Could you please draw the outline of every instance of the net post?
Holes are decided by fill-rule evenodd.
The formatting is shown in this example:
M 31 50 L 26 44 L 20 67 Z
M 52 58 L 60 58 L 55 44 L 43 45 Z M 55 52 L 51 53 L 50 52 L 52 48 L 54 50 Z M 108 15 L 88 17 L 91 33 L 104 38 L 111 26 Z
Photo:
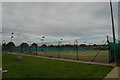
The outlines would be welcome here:
M 116 65 L 117 60 L 116 57 L 116 47 L 115 43 L 116 45 L 115 34 L 114 24 L 113 13 L 112 4 L 111 0 L 110 1 L 110 9 L 111 15 L 112 27 L 113 36 L 114 48 L 114 56 L 115 60 L 114 58 L 115 62 L 115 67 Z
M 107 44 L 108 48 L 108 49 L 109 61 L 108 63 L 110 63 L 110 59 L 111 57 L 109 47 L 109 42 L 108 35 L 106 36 L 107 38 L 107 42 L 108 46 Z

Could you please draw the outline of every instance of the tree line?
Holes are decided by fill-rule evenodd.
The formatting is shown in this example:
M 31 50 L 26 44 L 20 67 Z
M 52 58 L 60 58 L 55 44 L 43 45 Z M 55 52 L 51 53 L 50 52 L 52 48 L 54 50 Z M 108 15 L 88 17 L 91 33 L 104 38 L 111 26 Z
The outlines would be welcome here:
M 2 51 L 11 51 L 12 49 L 11 48 L 19 47 L 22 48 L 47 48 L 45 47 L 50 48 L 61 48 L 59 47 L 64 48 L 78 48 L 76 47 L 81 48 L 99 48 L 104 45 L 95 45 L 97 44 L 92 45 L 88 45 L 84 44 L 79 45 L 73 44 L 75 45 L 70 44 L 66 44 L 56 45 L 48 45 L 44 44 L 40 46 L 39 47 L 37 43 L 32 43 L 31 45 L 27 45 L 29 44 L 24 42 L 22 43 L 18 46 L 16 46 L 14 42 L 9 42 L 7 43 L 3 43 L 2 46 Z M 106 47 L 108 46 L 106 45 L 105 45 Z
M 28 43 L 22 43 L 18 46 L 15 45 L 15 43 L 11 42 L 7 43 L 3 43 L 2 46 L 2 51 L 11 51 L 12 49 L 11 48 L 19 47 L 22 48 L 27 48 L 32 47 L 33 48 L 37 48 L 39 46 L 35 43 L 33 43 L 33 44 L 29 46 Z

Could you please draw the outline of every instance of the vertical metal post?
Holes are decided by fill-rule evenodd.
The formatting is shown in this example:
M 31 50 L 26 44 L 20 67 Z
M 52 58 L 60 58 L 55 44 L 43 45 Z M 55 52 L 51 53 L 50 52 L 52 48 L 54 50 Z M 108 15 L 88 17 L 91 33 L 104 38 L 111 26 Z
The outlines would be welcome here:
M 2 44 L 6 43 L 5 42 L 5 40 L 2 40 Z
M 12 34 L 11 36 L 11 43 L 12 41 Z
M 63 39 L 60 40 L 62 41 L 58 41 L 58 58 L 60 58 L 60 53 L 59 49 L 61 48 L 62 42 Z
M 12 38 L 14 38 L 13 35 L 15 33 L 11 33 L 11 41 L 12 43 Z M 11 53 L 12 51 L 12 45 L 11 47 Z
M 117 61 L 116 56 L 116 47 L 115 43 L 116 45 L 115 34 L 114 24 L 113 13 L 112 4 L 111 0 L 110 1 L 110 7 L 111 15 L 112 27 L 113 36 L 114 48 L 114 52 L 115 64 L 115 66 Z
M 47 41 L 46 44 L 45 42 L 46 46 L 45 51 L 47 57 Z
M 30 44 L 30 54 L 32 54 L 32 49 L 31 51 L 32 46 Z
M 78 55 L 78 40 L 76 38 L 76 42 L 77 54 L 77 60 L 79 60 Z
M 111 61 L 111 56 L 109 48 L 109 41 L 108 36 L 105 37 L 107 37 L 108 49 L 109 60 L 109 64 Z
M 3 47 L 3 44 L 5 44 L 5 40 L 2 40 L 2 48 L 1 49 L 2 51 L 6 50 L 4 45 Z M 4 48 L 4 49 L 3 50 L 3 48 Z
M 60 50 L 59 52 L 60 46 L 60 41 L 58 41 L 58 58 L 60 58 Z
M 36 47 L 36 55 L 38 55 L 37 50 L 37 44 Z
M 42 36 L 41 42 L 42 40 L 42 46 L 44 46 L 44 43 L 45 36 Z M 44 54 L 44 47 L 43 48 L 43 56 Z

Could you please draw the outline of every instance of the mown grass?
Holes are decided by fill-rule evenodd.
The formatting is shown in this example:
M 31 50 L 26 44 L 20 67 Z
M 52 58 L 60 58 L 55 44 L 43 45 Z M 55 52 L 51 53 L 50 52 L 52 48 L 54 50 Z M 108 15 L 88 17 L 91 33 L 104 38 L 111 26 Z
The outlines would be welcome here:
M 3 78 L 101 78 L 101 79 L 105 77 L 113 68 L 112 66 L 106 66 L 100 65 L 88 64 L 73 62 L 64 61 L 49 59 L 42 58 L 29 56 L 21 56 L 24 58 L 20 61 L 17 61 L 16 59 L 16 55 L 9 54 L 7 53 L 3 53 L 2 58 L 3 56 L 3 68 L 8 70 L 8 72 L 7 73 L 3 73 Z

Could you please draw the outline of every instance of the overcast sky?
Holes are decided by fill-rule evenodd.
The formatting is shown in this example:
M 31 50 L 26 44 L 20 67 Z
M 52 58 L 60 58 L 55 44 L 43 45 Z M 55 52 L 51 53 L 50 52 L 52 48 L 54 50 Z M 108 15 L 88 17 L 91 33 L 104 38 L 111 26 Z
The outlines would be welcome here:
M 10 36 L 13 31 L 14 33 L 14 37 L 13 41 L 17 44 L 19 44 L 22 42 L 27 42 L 31 43 L 35 42 L 39 43 L 42 41 L 40 41 L 42 36 L 45 36 L 45 42 L 51 42 L 58 41 L 62 38 L 65 42 L 65 40 L 73 41 L 76 39 L 82 39 L 81 42 L 87 40 L 87 41 L 89 44 L 91 40 L 93 44 L 94 43 L 101 43 L 106 40 L 106 35 L 112 36 L 110 10 L 109 6 L 109 2 L 3 2 L 2 7 L 2 25 L 3 39 L 5 39 L 7 43 L 8 42 L 10 41 Z M 114 2 L 113 5 L 114 16 L 115 22 L 116 35 L 118 35 L 117 31 L 118 29 L 118 4 Z
M 118 38 L 120 41 L 120 3 L 119 1 L 118 8 L 118 23 L 119 21 L 118 26 Z

